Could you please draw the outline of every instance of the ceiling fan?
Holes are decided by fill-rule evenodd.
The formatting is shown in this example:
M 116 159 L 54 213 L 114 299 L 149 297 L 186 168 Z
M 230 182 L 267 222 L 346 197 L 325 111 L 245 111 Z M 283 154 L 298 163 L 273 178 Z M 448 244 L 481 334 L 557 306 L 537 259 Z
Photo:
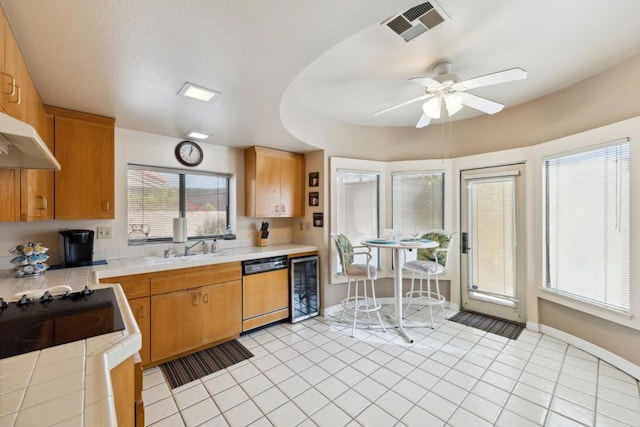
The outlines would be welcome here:
M 433 78 L 427 77 L 416 77 L 408 80 L 426 87 L 426 94 L 392 106 L 374 113 L 376 116 L 419 101 L 423 101 L 423 112 L 415 128 L 421 128 L 426 126 L 434 119 L 439 119 L 444 114 L 451 116 L 460 110 L 464 105 L 488 114 L 494 114 L 502 110 L 504 105 L 479 96 L 467 93 L 468 90 L 527 78 L 527 72 L 520 68 L 514 68 L 460 81 L 457 75 L 451 73 L 451 62 L 440 62 L 432 67 L 436 74 Z

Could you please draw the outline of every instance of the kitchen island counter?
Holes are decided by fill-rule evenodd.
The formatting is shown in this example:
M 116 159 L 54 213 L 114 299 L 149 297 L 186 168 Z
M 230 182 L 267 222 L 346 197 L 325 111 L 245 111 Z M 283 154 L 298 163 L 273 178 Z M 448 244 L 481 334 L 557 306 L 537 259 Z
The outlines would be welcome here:
M 123 330 L 23 354 L 6 358 L 0 360 L 0 426 L 39 426 L 60 424 L 67 426 L 109 426 L 117 424 L 110 371 L 135 354 L 141 348 L 141 334 L 135 321 L 120 285 L 115 285 L 95 285 L 94 288 L 113 287 L 116 298 L 125 326 Z

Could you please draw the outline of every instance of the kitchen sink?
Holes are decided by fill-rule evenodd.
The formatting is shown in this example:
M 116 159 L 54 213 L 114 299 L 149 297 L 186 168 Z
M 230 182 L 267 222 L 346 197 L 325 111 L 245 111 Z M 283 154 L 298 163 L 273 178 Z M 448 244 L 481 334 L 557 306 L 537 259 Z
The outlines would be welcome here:
M 191 255 L 173 255 L 167 258 L 160 256 L 152 256 L 144 257 L 144 261 L 147 263 L 156 265 L 161 264 L 182 263 L 180 262 L 199 261 L 209 259 L 215 257 L 226 255 L 223 250 L 218 252 L 204 253 L 195 254 Z

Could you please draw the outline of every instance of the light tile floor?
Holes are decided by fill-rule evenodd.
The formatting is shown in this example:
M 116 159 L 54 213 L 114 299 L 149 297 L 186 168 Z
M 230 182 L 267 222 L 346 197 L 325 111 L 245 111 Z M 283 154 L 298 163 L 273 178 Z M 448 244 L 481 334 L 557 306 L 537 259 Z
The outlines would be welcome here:
M 254 354 L 253 358 L 170 391 L 159 367 L 144 371 L 144 396 L 146 424 L 154 426 L 344 426 L 522 426 L 640 426 L 640 398 L 638 381 L 607 363 L 560 340 L 525 330 L 517 340 L 511 340 L 445 320 L 440 312 L 435 329 L 413 327 L 410 332 L 416 342 L 410 345 L 391 328 L 386 333 L 378 329 L 358 329 L 355 338 L 350 337 L 350 324 L 337 322 L 338 316 L 316 317 L 296 324 L 282 323 L 242 336 L 239 340 Z M 408 321 L 417 321 L 426 317 L 428 309 L 410 314 Z M 390 313 L 392 306 L 382 308 Z

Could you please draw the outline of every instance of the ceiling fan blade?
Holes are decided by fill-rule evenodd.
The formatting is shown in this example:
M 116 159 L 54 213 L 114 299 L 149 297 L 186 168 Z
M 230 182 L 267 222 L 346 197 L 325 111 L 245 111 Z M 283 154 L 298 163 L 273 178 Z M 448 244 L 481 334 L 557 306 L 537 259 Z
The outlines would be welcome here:
M 410 104 L 416 102 L 427 99 L 432 97 L 434 96 L 430 94 L 427 94 L 420 96 L 401 103 L 392 106 L 374 113 L 374 116 L 376 116 L 387 112 Z
M 433 90 L 438 90 L 444 88 L 444 85 L 443 85 L 439 82 L 438 81 L 428 77 L 413 77 L 415 78 L 410 78 L 409 81 L 416 83 Z
M 431 120 L 431 118 L 425 113 L 423 113 L 420 118 L 416 125 L 416 128 L 422 128 L 428 126 Z
M 527 76 L 527 72 L 520 68 L 514 68 L 485 75 L 456 83 L 453 87 L 456 90 L 467 90 L 513 81 L 525 79 Z
M 463 92 L 456 93 L 461 96 L 463 105 L 467 106 L 488 114 L 494 114 L 500 111 L 504 108 L 504 105 L 469 93 Z

